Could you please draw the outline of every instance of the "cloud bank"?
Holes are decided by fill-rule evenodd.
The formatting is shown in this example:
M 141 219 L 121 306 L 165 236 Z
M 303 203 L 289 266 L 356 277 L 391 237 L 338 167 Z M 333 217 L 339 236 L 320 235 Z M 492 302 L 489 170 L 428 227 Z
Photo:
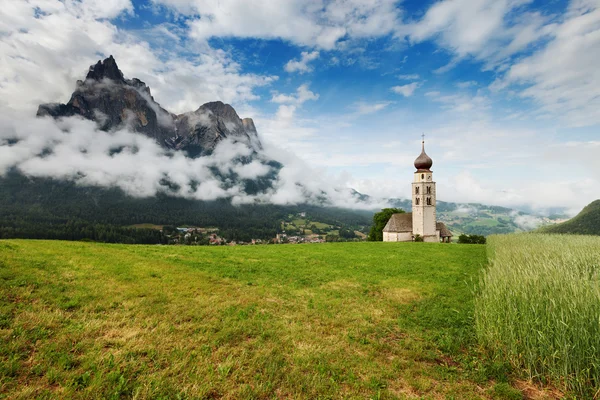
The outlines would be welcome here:
M 152 139 L 124 128 L 109 132 L 98 130 L 96 123 L 76 117 L 67 118 L 57 121 L 50 118 L 31 118 L 17 121 L 2 114 L 0 118 L 0 177 L 13 169 L 30 176 L 73 181 L 82 186 L 118 187 L 129 195 L 136 197 L 154 196 L 159 193 L 205 201 L 227 198 L 234 204 L 265 203 L 284 205 L 289 204 L 308 203 L 355 208 L 369 208 L 375 205 L 361 203 L 353 198 L 349 190 L 336 188 L 335 181 L 311 168 L 292 154 L 268 145 L 264 154 L 257 154 L 244 143 L 225 140 L 219 143 L 211 155 L 191 159 L 182 152 L 165 150 Z M 245 180 L 258 180 L 265 179 L 270 183 L 261 192 L 249 194 L 245 187 Z M 282 167 L 272 164 L 273 160 L 281 163 Z

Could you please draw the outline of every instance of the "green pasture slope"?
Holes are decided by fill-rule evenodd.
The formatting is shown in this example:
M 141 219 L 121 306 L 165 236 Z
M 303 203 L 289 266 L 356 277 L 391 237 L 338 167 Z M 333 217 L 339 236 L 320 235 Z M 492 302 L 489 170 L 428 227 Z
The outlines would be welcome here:
M 474 328 L 473 285 L 486 261 L 485 246 L 414 243 L 337 243 L 318 245 L 286 245 L 231 247 L 138 246 L 51 241 L 0 240 L 0 398 L 13 399 L 47 398 L 129 398 L 144 399 L 191 398 L 258 399 L 377 398 L 520 399 L 522 393 L 508 384 L 507 366 L 486 361 L 477 350 Z

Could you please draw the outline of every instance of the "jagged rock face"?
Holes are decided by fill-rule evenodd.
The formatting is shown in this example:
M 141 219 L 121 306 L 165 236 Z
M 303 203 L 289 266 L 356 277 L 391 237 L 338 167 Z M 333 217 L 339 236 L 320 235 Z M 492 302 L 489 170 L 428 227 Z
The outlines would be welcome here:
M 258 133 L 253 120 L 251 119 L 253 118 L 243 118 L 242 123 L 252 142 L 253 141 L 254 142 L 256 147 L 260 149 L 262 149 L 262 145 L 259 140 L 258 137 Z
M 193 155 L 200 153 L 200 154 L 214 148 L 219 141 L 229 137 L 244 143 L 257 150 L 262 148 L 255 128 L 253 129 L 246 129 L 248 123 L 244 124 L 233 107 L 218 101 L 204 104 L 194 112 L 186 113 L 176 116 L 175 121 L 179 142 L 172 141 L 171 145 L 175 148 L 185 148 Z M 253 121 L 251 124 L 254 127 Z
M 123 75 L 112 56 L 91 67 L 84 81 L 78 81 L 76 89 L 67 104 L 46 104 L 39 107 L 37 116 L 49 115 L 55 118 L 78 115 L 90 120 L 96 121 L 101 129 L 108 130 L 126 125 L 136 131 L 144 134 L 162 143 L 171 136 L 174 129 L 173 116 L 157 104 L 151 95 L 150 89 L 143 82 L 136 78 L 129 80 L 124 79 Z
M 122 73 L 119 69 L 114 58 L 111 56 L 103 61 L 98 61 L 96 65 L 90 67 L 89 71 L 86 77 L 86 80 L 91 80 L 100 81 L 103 79 L 109 79 L 116 83 L 126 83 L 126 82 Z
M 231 106 L 218 101 L 204 104 L 197 111 L 176 115 L 168 112 L 155 102 L 147 85 L 137 78 L 125 79 L 112 56 L 91 66 L 85 80 L 77 82 L 77 87 L 67 104 L 44 104 L 39 106 L 37 116 L 67 117 L 77 115 L 96 122 L 101 129 L 109 130 L 125 126 L 150 137 L 166 148 L 187 151 L 193 156 L 210 153 L 219 141 L 228 138 L 245 143 L 257 151 L 262 148 L 252 119 L 248 118 L 242 120 Z

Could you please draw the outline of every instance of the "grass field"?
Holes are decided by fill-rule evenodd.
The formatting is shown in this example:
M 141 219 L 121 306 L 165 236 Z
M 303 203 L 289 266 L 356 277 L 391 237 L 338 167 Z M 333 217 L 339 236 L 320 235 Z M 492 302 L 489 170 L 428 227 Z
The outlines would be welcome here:
M 476 299 L 476 326 L 481 341 L 499 357 L 511 362 L 517 367 L 524 367 L 532 378 L 551 382 L 557 386 L 577 394 L 579 398 L 600 398 L 600 237 L 564 235 L 520 234 L 489 237 L 488 246 L 490 266 L 482 277 L 481 292 Z
M 513 388 L 507 364 L 493 363 L 478 353 L 474 331 L 473 285 L 486 261 L 485 246 L 414 243 L 337 243 L 318 245 L 286 245 L 230 247 L 134 246 L 69 242 L 0 240 L 0 398 L 20 399 L 39 398 L 134 398 L 138 399 L 197 398 L 249 399 L 254 398 L 374 398 L 521 399 L 523 393 Z

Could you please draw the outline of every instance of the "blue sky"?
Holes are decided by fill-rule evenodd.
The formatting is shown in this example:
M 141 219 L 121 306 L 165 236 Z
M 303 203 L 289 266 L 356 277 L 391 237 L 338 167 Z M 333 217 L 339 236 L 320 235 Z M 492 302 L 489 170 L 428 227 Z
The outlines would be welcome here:
M 427 151 L 434 160 L 434 171 L 441 200 L 487 203 L 540 210 L 563 206 L 575 211 L 600 196 L 600 33 L 600 4 L 599 0 L 548 1 L 508 0 L 448 0 L 426 1 L 362 0 L 134 0 L 79 1 L 29 0 L 9 3 L 0 13 L 0 45 L 4 54 L 0 90 L 2 106 L 30 114 L 40 102 L 67 100 L 75 82 L 96 59 L 113 54 L 127 77 L 138 77 L 149 84 L 156 100 L 173 112 L 191 111 L 207 101 L 220 100 L 231 103 L 242 117 L 253 117 L 263 141 L 275 150 L 291 151 L 337 185 L 353 187 L 362 192 L 383 197 L 407 197 L 413 172 L 412 162 L 420 151 L 420 134 L 426 133 Z

